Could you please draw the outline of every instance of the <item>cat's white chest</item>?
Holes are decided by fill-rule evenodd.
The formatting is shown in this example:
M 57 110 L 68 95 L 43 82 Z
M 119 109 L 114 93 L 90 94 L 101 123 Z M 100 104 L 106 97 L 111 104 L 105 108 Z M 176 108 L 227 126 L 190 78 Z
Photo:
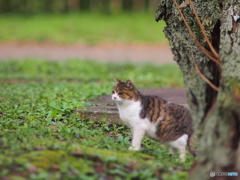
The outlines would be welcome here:
M 131 128 L 136 124 L 138 124 L 140 119 L 139 115 L 141 110 L 141 105 L 139 101 L 135 102 L 136 101 L 129 101 L 131 100 L 121 103 L 117 103 L 118 108 L 119 112 L 119 115 L 122 121 Z
M 135 102 L 136 101 L 130 101 L 127 103 L 117 103 L 118 108 L 119 112 L 119 115 L 121 119 L 129 128 L 134 129 L 139 129 L 144 130 L 146 135 L 151 138 L 156 139 L 156 125 L 155 123 L 151 123 L 147 118 L 144 119 L 140 118 L 140 113 L 142 109 L 141 104 L 139 101 Z

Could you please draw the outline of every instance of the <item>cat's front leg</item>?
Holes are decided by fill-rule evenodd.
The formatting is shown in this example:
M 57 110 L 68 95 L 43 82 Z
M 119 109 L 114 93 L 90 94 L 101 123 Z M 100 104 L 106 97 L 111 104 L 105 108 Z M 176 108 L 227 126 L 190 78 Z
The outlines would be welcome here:
M 133 128 L 132 129 L 133 136 L 132 143 L 132 144 L 129 148 L 129 150 L 133 150 L 136 151 L 140 150 L 141 146 L 141 143 L 143 138 L 145 134 L 145 130 L 141 128 L 137 127 Z

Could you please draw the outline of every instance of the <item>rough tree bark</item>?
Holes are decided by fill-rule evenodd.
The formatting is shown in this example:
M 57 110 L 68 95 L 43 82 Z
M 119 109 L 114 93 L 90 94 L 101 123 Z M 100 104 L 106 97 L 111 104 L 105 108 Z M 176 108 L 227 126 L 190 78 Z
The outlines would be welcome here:
M 170 43 L 171 48 L 174 55 L 174 59 L 178 64 L 183 74 L 187 93 L 188 101 L 194 121 L 195 125 L 199 155 L 190 172 L 190 179 L 198 180 L 215 179 L 227 179 L 230 177 L 224 176 L 211 178 L 209 174 L 211 171 L 220 172 L 238 172 L 239 176 L 230 179 L 238 179 L 240 175 L 240 79 L 240 0 L 184 0 L 160 0 L 158 8 L 156 12 L 156 20 L 162 19 L 167 23 L 164 32 Z M 194 6 L 208 38 L 218 55 L 210 55 L 219 61 L 219 64 L 214 62 L 206 56 L 196 43 L 190 34 L 176 6 L 174 1 L 176 1 L 190 28 L 202 47 L 211 53 L 211 50 L 204 37 L 193 11 Z M 206 77 L 218 90 L 215 90 L 202 78 Z M 196 69 L 199 68 L 200 72 Z

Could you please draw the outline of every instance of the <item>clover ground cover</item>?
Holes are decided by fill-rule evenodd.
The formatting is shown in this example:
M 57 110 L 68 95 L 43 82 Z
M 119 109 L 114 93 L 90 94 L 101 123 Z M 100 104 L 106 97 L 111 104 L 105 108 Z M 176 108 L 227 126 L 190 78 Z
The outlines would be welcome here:
M 123 125 L 108 124 L 104 119 L 94 122 L 87 118 L 83 118 L 74 112 L 75 109 L 91 106 L 91 100 L 99 96 L 109 94 L 114 84 L 113 77 L 118 77 L 122 79 L 132 79 L 138 87 L 183 87 L 181 74 L 177 67 L 173 65 L 158 66 L 150 64 L 139 65 L 127 64 L 100 63 L 93 61 L 87 61 L 73 60 L 57 62 L 45 61 L 31 59 L 20 61 L 0 61 L 0 178 L 7 177 L 11 179 L 112 179 L 161 179 L 186 179 L 188 175 L 187 171 L 195 160 L 188 154 L 186 163 L 181 163 L 177 156 L 170 157 L 167 147 L 146 138 L 143 142 L 143 148 L 141 152 L 129 152 L 127 149 L 130 144 L 131 136 L 130 130 Z

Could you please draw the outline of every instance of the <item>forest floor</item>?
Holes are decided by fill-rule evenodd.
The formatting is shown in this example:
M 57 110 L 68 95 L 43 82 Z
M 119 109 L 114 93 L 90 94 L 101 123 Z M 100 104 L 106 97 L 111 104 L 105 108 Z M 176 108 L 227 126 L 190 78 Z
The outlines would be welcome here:
M 168 146 L 144 137 L 141 152 L 134 152 L 128 151 L 132 137 L 131 130 L 124 125 L 108 123 L 109 117 L 107 113 L 97 121 L 85 114 L 79 115 L 75 109 L 85 109 L 96 104 L 91 101 L 98 97 L 108 95 L 115 84 L 113 77 L 119 77 L 123 80 L 132 79 L 138 87 L 152 92 L 152 88 L 183 88 L 182 75 L 180 69 L 174 64 L 164 64 L 160 65 L 151 63 L 144 64 L 140 63 L 113 63 L 83 60 L 53 61 L 30 58 L 29 59 L 0 61 L 0 179 L 8 180 L 13 179 L 31 180 L 52 179 L 83 179 L 90 180 L 107 179 L 111 180 L 124 179 L 154 180 L 158 179 L 171 180 L 188 180 L 188 172 L 195 160 L 188 152 L 185 163 L 178 158 L 178 154 L 170 155 Z M 168 93 L 163 96 L 170 99 L 174 97 L 183 98 L 183 94 L 177 94 L 175 90 L 164 89 Z M 155 89 L 154 94 L 161 93 Z M 107 102 L 111 103 L 110 98 Z
M 103 61 L 120 62 L 124 62 L 128 61 L 137 63 L 142 62 L 150 62 L 156 64 L 174 63 L 172 53 L 168 44 L 149 44 L 130 44 L 112 43 L 108 43 L 97 45 L 70 44 L 66 45 L 62 45 L 51 43 L 43 43 L 29 42 L 25 43 L 17 42 L 0 42 L 0 60 L 14 59 L 14 60 L 30 58 L 36 58 L 48 60 L 59 60 L 78 59 Z

